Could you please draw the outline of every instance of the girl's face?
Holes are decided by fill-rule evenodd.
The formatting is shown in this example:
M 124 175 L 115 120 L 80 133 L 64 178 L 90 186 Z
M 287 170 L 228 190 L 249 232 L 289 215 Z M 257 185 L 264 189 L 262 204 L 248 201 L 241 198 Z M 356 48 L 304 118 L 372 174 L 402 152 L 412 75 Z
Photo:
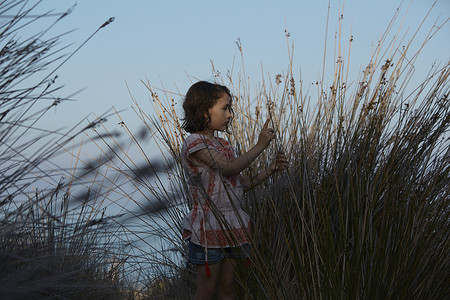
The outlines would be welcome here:
M 231 103 L 230 105 L 230 100 L 229 96 L 225 93 L 216 101 L 213 107 L 209 108 L 210 120 L 209 129 L 213 131 L 224 131 L 226 128 L 232 116 L 230 109 Z

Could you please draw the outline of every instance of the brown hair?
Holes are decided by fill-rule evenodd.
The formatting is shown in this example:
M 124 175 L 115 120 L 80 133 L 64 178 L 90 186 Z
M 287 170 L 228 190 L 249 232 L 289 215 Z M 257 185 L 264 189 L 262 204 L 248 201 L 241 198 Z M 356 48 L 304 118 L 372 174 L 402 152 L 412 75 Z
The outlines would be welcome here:
M 191 86 L 186 94 L 183 105 L 185 116 L 183 120 L 182 128 L 191 133 L 199 132 L 207 129 L 210 122 L 209 108 L 213 107 L 219 98 L 225 93 L 230 97 L 230 111 L 233 117 L 234 114 L 231 107 L 232 96 L 228 88 L 221 85 L 204 81 L 199 81 Z

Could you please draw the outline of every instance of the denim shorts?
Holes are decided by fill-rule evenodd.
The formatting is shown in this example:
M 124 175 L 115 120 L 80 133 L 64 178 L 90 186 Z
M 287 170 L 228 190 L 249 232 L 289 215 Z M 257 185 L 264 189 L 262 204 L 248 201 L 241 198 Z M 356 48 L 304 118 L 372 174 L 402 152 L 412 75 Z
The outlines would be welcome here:
M 228 258 L 241 259 L 250 258 L 250 248 L 249 244 L 245 244 L 236 247 L 218 248 L 208 248 L 208 264 L 213 264 L 218 263 L 227 257 Z M 193 264 L 204 265 L 206 261 L 206 257 L 205 248 L 190 241 L 189 242 L 189 262 Z

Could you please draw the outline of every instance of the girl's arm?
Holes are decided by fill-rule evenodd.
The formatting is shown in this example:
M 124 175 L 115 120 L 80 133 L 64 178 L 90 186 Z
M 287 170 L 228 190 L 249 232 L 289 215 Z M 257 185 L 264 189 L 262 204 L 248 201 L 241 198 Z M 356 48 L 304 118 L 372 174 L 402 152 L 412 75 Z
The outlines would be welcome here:
M 244 193 L 252 189 L 264 181 L 273 174 L 268 170 L 270 169 L 265 169 L 259 173 L 254 177 L 241 177 L 240 180 L 241 185 Z
M 254 177 L 241 177 L 240 181 L 244 192 L 248 191 L 261 183 L 277 171 L 285 169 L 288 167 L 287 159 L 283 151 L 279 151 L 275 159 L 271 162 L 270 166 L 259 173 Z
M 196 161 L 206 165 L 211 168 L 220 170 L 223 175 L 228 176 L 234 176 L 240 174 L 240 172 L 249 166 L 263 150 L 267 147 L 263 144 L 258 143 L 252 148 L 247 152 L 240 156 L 232 160 L 228 159 L 217 151 L 210 149 L 203 149 L 196 152 L 191 155 L 191 158 Z
M 208 166 L 208 167 L 220 170 L 223 175 L 228 176 L 233 176 L 237 175 L 251 164 L 262 151 L 268 147 L 271 141 L 275 136 L 273 129 L 268 128 L 269 118 L 264 125 L 259 136 L 257 144 L 247 152 L 237 158 L 230 160 L 221 154 L 214 150 L 208 149 L 203 149 L 196 152 L 191 155 L 192 159 Z

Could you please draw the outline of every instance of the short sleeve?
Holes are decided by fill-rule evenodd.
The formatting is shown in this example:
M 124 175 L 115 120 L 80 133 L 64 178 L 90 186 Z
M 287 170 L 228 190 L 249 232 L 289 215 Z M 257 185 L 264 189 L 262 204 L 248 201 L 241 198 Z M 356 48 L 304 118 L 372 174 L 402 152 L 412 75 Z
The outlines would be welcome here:
M 181 161 L 188 173 L 188 177 L 192 175 L 194 176 L 199 173 L 203 173 L 201 172 L 202 166 L 198 165 L 190 159 L 190 155 L 200 150 L 205 149 L 214 149 L 216 150 L 211 140 L 203 135 L 196 134 L 192 134 L 186 138 L 183 144 L 182 149 Z
M 201 135 L 196 134 L 192 134 L 186 138 L 185 143 L 185 154 L 187 159 L 191 154 L 192 154 L 200 150 L 208 148 L 214 148 L 214 146 L 211 141 L 207 138 Z

